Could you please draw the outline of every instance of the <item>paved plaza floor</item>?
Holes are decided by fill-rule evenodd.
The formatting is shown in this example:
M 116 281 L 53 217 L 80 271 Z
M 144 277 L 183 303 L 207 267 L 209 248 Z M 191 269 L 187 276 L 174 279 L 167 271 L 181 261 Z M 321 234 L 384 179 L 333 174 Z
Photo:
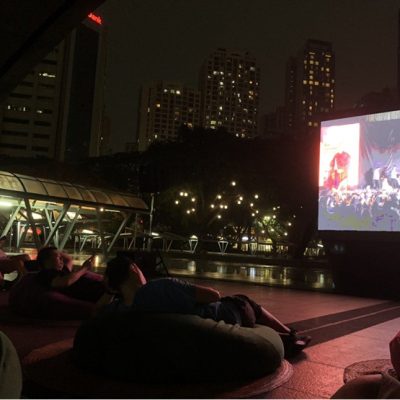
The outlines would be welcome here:
M 194 283 L 207 285 L 218 289 L 223 296 L 238 293 L 244 293 L 255 300 L 274 314 L 282 321 L 313 337 L 311 344 L 302 354 L 291 360 L 294 367 L 294 373 L 291 379 L 281 387 L 267 394 L 261 395 L 260 398 L 329 398 L 343 383 L 344 368 L 353 363 L 365 360 L 390 358 L 388 342 L 400 329 L 400 303 L 377 299 L 354 297 L 336 294 L 278 288 L 237 282 L 229 282 L 217 280 L 187 279 Z
M 293 280 L 285 277 L 307 276 L 304 268 L 295 268 L 289 275 L 285 273 L 285 267 L 270 267 L 270 272 L 262 272 L 262 267 L 254 267 L 255 274 L 251 273 L 251 267 L 242 267 L 236 275 L 230 272 L 231 265 L 223 268 L 210 264 L 213 269 L 194 274 L 189 263 L 183 268 L 174 268 L 175 262 L 168 262 L 170 274 L 194 283 L 206 285 L 218 289 L 223 296 L 239 293 L 246 294 L 271 312 L 283 322 L 303 333 L 312 336 L 312 341 L 302 354 L 290 360 L 294 368 L 294 373 L 290 380 L 277 389 L 259 396 L 259 398 L 330 398 L 343 383 L 343 374 L 346 367 L 356 362 L 377 359 L 390 359 L 389 342 L 400 329 L 400 302 L 371 298 L 365 298 L 336 294 L 327 286 L 331 281 L 329 270 L 312 270 L 309 280 L 302 283 L 309 285 L 309 290 L 293 289 Z M 87 257 L 82 255 L 76 259 L 78 265 Z M 273 286 L 279 284 L 288 283 L 286 287 Z M 104 267 L 99 267 L 97 272 L 103 272 Z M 277 274 L 278 278 L 271 280 Z

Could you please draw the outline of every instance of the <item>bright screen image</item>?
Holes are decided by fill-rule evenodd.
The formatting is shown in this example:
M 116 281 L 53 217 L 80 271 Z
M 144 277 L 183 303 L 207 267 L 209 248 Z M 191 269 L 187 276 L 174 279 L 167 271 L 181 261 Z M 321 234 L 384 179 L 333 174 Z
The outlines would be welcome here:
M 400 232 L 400 111 L 388 112 L 321 122 L 319 178 L 319 203 L 318 226 L 319 230 L 350 231 L 373 231 Z

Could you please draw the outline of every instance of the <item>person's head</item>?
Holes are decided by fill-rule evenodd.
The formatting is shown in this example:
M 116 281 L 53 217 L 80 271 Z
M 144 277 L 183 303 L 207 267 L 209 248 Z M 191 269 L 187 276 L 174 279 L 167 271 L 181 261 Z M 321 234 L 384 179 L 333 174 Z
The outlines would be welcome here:
M 116 257 L 108 262 L 104 275 L 104 280 L 109 290 L 116 293 L 121 293 L 125 287 L 134 290 L 139 287 L 146 283 L 146 279 L 144 277 L 142 272 L 137 266 L 130 258 L 126 257 Z
M 39 250 L 37 257 L 37 263 L 41 269 L 52 269 L 61 270 L 64 266 L 64 260 L 60 251 L 56 247 L 52 247 L 48 246 L 50 247 L 45 247 Z

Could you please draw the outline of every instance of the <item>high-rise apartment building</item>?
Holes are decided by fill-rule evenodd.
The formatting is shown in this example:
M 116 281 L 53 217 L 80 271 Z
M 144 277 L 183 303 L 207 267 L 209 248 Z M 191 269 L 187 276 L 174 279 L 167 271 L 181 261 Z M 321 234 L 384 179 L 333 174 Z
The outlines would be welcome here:
M 335 57 L 331 43 L 323 41 L 309 39 L 296 58 L 290 58 L 287 64 L 285 102 L 287 125 L 288 128 L 304 128 L 317 127 L 321 119 L 323 114 L 329 113 L 333 111 L 335 102 Z
M 220 48 L 213 52 L 207 59 L 203 65 L 200 72 L 201 110 L 202 127 L 214 129 L 222 127 L 238 137 L 253 137 L 257 135 L 257 125 L 260 83 L 260 72 L 255 59 L 247 52 L 238 52 Z
M 20 83 L 0 106 L 0 154 L 21 157 L 32 157 L 39 156 L 61 160 L 76 161 L 85 157 L 99 155 L 101 151 L 102 122 L 104 107 L 105 57 L 105 41 L 101 18 L 92 14 L 75 29 L 38 64 Z
M 290 57 L 286 65 L 286 76 L 285 99 L 285 129 L 291 130 L 295 126 L 296 104 L 297 71 L 297 59 L 294 57 Z
M 141 91 L 139 107 L 138 146 L 139 151 L 144 151 L 155 140 L 162 141 L 175 140 L 179 129 L 183 124 L 192 128 L 200 125 L 200 95 L 199 91 L 187 87 L 182 84 L 162 81 L 158 81 L 143 86 Z

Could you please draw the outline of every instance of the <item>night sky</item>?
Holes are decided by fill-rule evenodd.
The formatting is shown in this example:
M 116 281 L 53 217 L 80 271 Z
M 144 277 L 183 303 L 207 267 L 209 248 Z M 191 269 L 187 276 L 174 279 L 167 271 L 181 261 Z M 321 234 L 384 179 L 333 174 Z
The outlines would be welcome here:
M 336 109 L 348 108 L 364 94 L 371 91 L 394 86 L 396 82 L 397 56 L 397 23 L 400 0 L 107 0 L 98 11 L 103 17 L 108 27 L 108 56 L 106 109 L 111 121 L 111 132 L 113 143 L 113 151 L 124 151 L 125 143 L 134 141 L 137 128 L 137 110 L 140 84 L 154 80 L 167 80 L 178 81 L 197 87 L 200 66 L 209 53 L 218 47 L 249 51 L 256 57 L 261 70 L 261 84 L 260 111 L 261 115 L 273 110 L 284 101 L 285 64 L 289 56 L 295 55 L 308 38 L 332 41 L 336 55 Z

